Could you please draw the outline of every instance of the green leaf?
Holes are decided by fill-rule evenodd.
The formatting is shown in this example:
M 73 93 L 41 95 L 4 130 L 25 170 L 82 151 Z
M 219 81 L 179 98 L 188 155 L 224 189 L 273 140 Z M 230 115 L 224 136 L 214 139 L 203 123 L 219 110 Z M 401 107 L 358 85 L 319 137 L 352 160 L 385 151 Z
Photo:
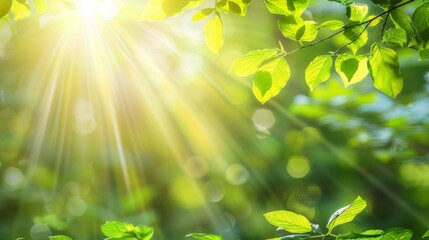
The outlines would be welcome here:
M 136 237 L 141 240 L 147 240 L 151 239 L 154 233 L 154 228 L 143 225 L 138 225 L 140 226 L 136 226 L 133 231 Z
M 419 51 L 419 55 L 421 60 L 425 59 L 429 59 L 429 49 L 424 49 L 426 50 L 421 50 Z
M 1 1 L 0 2 L 0 18 L 4 16 L 8 13 L 9 13 L 10 10 L 12 5 L 12 0 L 3 0 Z
M 47 4 L 46 0 L 33 0 L 34 5 L 38 12 L 42 13 L 46 12 L 47 8 Z
M 49 239 L 54 240 L 71 240 L 73 239 L 67 236 L 59 235 L 57 236 L 50 236 Z
M 15 20 L 20 20 L 28 17 L 31 16 L 31 12 L 30 7 L 27 3 L 23 2 L 22 4 L 20 1 L 13 1 L 12 4 L 10 11 L 12 13 L 14 21 Z
M 260 50 L 252 51 L 238 58 L 234 63 L 231 68 L 231 71 L 235 73 L 236 75 L 244 77 L 254 73 L 258 70 L 261 64 L 269 59 L 274 57 L 277 53 L 277 49 L 262 49 L 264 50 Z
M 101 230 L 106 237 L 110 238 L 114 238 L 131 237 L 135 227 L 131 224 L 122 222 L 114 221 L 107 221 L 106 223 L 101 226 Z
M 400 28 L 390 28 L 390 29 L 386 31 L 383 37 L 383 41 L 386 43 L 394 45 L 398 45 L 402 47 L 404 46 L 404 45 L 407 41 L 407 36 L 406 31 Z
M 296 40 L 301 41 L 309 42 L 315 40 L 317 36 L 318 30 L 318 28 L 316 22 L 312 21 L 305 21 L 300 27 L 297 32 L 296 35 Z M 301 30 L 301 34 L 300 32 Z
M 329 232 L 333 232 L 332 231 L 335 227 L 352 221 L 359 213 L 363 211 L 367 205 L 365 201 L 360 197 L 358 196 L 351 204 L 338 210 L 333 214 L 328 222 L 327 227 Z
M 320 24 L 319 28 L 325 28 L 331 30 L 338 30 L 343 28 L 344 27 L 344 23 L 342 21 L 338 20 L 329 20 L 325 22 L 324 22 L 321 24 Z
M 227 1 L 223 1 L 217 2 L 217 9 L 222 11 L 226 13 L 232 14 L 243 17 L 246 15 L 249 2 L 248 4 L 247 2 L 249 1 L 235 0 L 229 0 Z
M 196 22 L 202 20 L 206 18 L 215 11 L 214 10 L 213 8 L 206 8 L 204 9 L 203 9 L 194 14 L 192 18 L 192 21 Z
M 411 239 L 413 234 L 411 230 L 407 229 L 397 228 L 389 230 L 388 230 L 381 240 L 409 240 Z
M 338 56 L 335 63 L 335 67 L 336 71 L 339 75 L 346 88 L 351 84 L 353 84 L 362 81 L 369 73 L 367 65 L 368 58 L 364 56 L 354 56 L 350 54 L 344 54 L 339 56 Z
M 362 22 L 368 13 L 368 6 L 365 4 L 355 3 L 351 3 L 353 4 L 348 5 L 347 10 L 347 17 L 348 17 L 350 21 Z
M 291 39 L 295 41 L 297 41 L 297 36 L 300 36 L 296 33 L 304 26 L 304 20 L 300 17 L 295 16 L 293 15 L 289 15 L 280 20 L 279 19 L 278 25 L 279 29 L 285 37 Z M 304 27 L 303 31 L 304 33 L 305 31 L 305 27 Z M 302 35 L 304 34 L 303 32 Z
M 342 38 L 341 40 L 342 44 L 348 44 L 347 47 L 354 53 L 352 54 L 356 54 L 359 49 L 364 46 L 365 46 L 368 40 L 368 33 L 364 26 L 358 26 L 352 28 L 346 29 L 343 33 Z
M 406 31 L 407 35 L 411 38 L 415 35 L 415 33 L 411 18 L 408 14 L 406 14 L 403 10 L 398 8 L 398 9 L 393 10 L 389 15 L 391 19 L 395 26 L 395 27 L 400 28 Z
M 340 234 L 338 237 L 338 239 L 359 239 L 364 240 L 362 239 L 369 240 L 373 239 L 376 240 L 381 239 L 384 234 L 385 233 L 381 230 L 370 230 L 362 233 L 350 232 L 346 234 Z
M 386 48 L 382 48 L 379 44 L 374 44 L 371 49 L 371 54 L 369 58 L 368 65 L 369 70 L 372 77 L 374 81 L 374 87 L 391 97 L 394 98 L 401 92 L 403 85 L 403 78 L 400 72 L 398 58 L 396 52 L 391 49 Z
M 207 22 L 204 28 L 204 33 L 206 44 L 210 51 L 217 54 L 219 53 L 222 47 L 223 43 L 223 25 L 221 20 L 219 16 L 217 14 Z
M 426 43 L 429 41 L 429 3 L 424 3 L 418 7 L 414 12 L 412 17 L 412 21 L 418 33 L 422 40 Z
M 314 59 L 309 65 L 305 71 L 305 80 L 311 91 L 319 84 L 329 79 L 330 75 L 330 70 L 332 66 L 333 62 L 332 57 L 328 55 L 322 55 L 324 56 L 319 56 Z
M 308 4 L 308 0 L 265 0 L 265 3 L 270 13 L 275 14 L 286 15 L 284 16 L 291 15 L 300 16 L 305 9 L 307 8 Z
M 289 235 L 278 238 L 275 239 L 278 240 L 284 240 L 291 239 L 300 240 L 311 239 L 310 236 L 312 235 L 306 234 L 296 234 L 292 235 Z
M 422 237 L 422 239 L 428 237 L 429 237 L 429 230 L 427 231 L 426 231 Z
M 252 90 L 256 98 L 263 104 L 273 97 L 279 94 L 281 90 L 286 84 L 290 77 L 290 69 L 288 64 L 283 57 L 279 57 L 275 59 L 259 67 L 259 68 L 254 77 L 253 82 L 253 86 Z
M 208 234 L 202 233 L 191 233 L 185 236 L 188 237 L 192 237 L 198 240 L 222 240 L 223 238 L 219 235 Z
M 284 229 L 289 232 L 294 233 L 305 233 L 310 232 L 312 231 L 311 224 L 307 218 L 299 214 L 293 213 L 295 212 L 285 211 L 273 211 L 275 212 L 271 212 L 264 214 L 264 216 L 269 223 L 277 227 L 283 228 Z

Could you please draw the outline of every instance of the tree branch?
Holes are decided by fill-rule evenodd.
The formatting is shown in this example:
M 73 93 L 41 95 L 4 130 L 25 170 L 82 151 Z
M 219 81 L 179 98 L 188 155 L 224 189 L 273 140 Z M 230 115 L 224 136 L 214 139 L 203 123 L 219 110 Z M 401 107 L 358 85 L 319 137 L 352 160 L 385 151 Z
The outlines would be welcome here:
M 389 15 L 392 11 L 415 1 L 417 0 L 410 0 L 405 2 L 398 5 L 394 6 L 386 11 L 383 12 L 365 21 L 361 22 L 357 24 L 346 26 L 341 29 L 338 31 L 328 36 L 310 44 L 302 46 L 291 51 L 286 54 L 287 55 L 294 53 L 302 49 L 314 46 L 320 43 L 330 39 L 339 34 L 345 31 L 345 30 L 353 28 L 364 25 L 366 24 L 365 29 L 375 20 L 378 18 L 387 14 Z M 356 41 L 356 39 L 355 38 L 352 42 Z M 383 26 L 383 30 L 385 28 L 384 27 L 385 23 Z M 363 33 L 364 32 L 362 32 L 358 37 Z M 348 45 L 352 43 L 347 44 Z M 387 17 L 386 20 L 387 22 Z

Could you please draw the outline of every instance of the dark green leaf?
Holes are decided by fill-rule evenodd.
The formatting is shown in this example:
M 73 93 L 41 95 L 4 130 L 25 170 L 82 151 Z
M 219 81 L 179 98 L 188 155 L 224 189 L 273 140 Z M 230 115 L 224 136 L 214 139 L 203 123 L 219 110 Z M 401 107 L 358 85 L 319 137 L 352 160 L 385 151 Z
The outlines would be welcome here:
M 339 239 L 351 239 L 372 240 L 370 239 L 376 240 L 381 239 L 384 234 L 385 233 L 381 230 L 371 230 L 361 233 L 357 233 L 353 232 L 353 231 L 346 234 L 340 234 L 338 238 Z
M 406 31 L 406 32 L 410 39 L 411 38 L 415 35 L 415 33 L 411 18 L 408 14 L 406 14 L 403 10 L 398 8 L 398 9 L 393 10 L 390 14 L 390 17 L 393 22 L 397 28 L 400 28 Z
M 387 232 L 383 237 L 381 240 L 409 240 L 411 239 L 413 234 L 411 230 L 408 229 L 396 228 L 395 229 L 387 230 Z
M 240 15 L 242 10 L 241 11 L 241 7 L 236 3 L 232 1 L 230 1 L 228 2 L 229 8 L 229 10 L 233 13 L 238 14 L 236 15 Z
M 400 72 L 398 58 L 396 52 L 391 49 L 386 48 L 382 48 L 379 44 L 374 44 L 371 49 L 371 54 L 369 58 L 368 66 L 371 75 L 374 81 L 374 86 L 379 90 L 391 97 L 394 98 L 401 92 L 403 85 L 403 78 Z
M 428 42 L 429 40 L 429 3 L 425 3 L 421 5 L 414 11 L 412 18 L 412 20 L 414 25 L 419 35 L 424 42 Z

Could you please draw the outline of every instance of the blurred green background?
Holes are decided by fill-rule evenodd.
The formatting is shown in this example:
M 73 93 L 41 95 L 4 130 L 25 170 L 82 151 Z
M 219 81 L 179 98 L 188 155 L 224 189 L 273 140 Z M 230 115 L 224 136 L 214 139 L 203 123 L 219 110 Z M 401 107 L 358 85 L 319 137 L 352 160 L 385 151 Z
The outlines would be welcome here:
M 416 53 L 406 49 L 398 49 L 405 86 L 398 98 L 393 100 L 374 89 L 370 78 L 345 89 L 336 75 L 310 93 L 304 81 L 304 69 L 313 58 L 338 47 L 334 40 L 301 51 L 287 58 L 293 75 L 279 96 L 262 105 L 252 96 L 250 78 L 235 78 L 227 71 L 237 57 L 250 50 L 276 47 L 280 39 L 287 50 L 298 46 L 285 40 L 276 28 L 277 17 L 268 13 L 262 1 L 253 1 L 246 19 L 225 15 L 225 45 L 219 57 L 206 51 L 202 33 L 203 23 L 191 23 L 192 12 L 160 23 L 145 22 L 139 23 L 122 16 L 107 22 L 80 20 L 73 15 L 39 15 L 10 24 L 1 23 L 0 103 L 0 239 L 28 238 L 45 239 L 50 235 L 63 234 L 78 239 L 104 239 L 98 227 L 107 220 L 117 220 L 156 227 L 154 239 L 182 239 L 189 232 L 208 232 L 221 234 L 227 239 L 263 239 L 278 236 L 274 227 L 264 220 L 263 213 L 275 210 L 286 209 L 300 213 L 324 227 L 331 214 L 349 203 L 359 195 L 368 202 L 368 208 L 353 223 L 337 228 L 355 231 L 399 226 L 413 230 L 416 236 L 421 236 L 429 225 L 429 62 L 419 61 Z M 345 10 L 339 5 L 325 1 L 314 1 L 305 15 L 318 21 L 344 18 Z M 376 40 L 380 33 L 375 29 L 369 35 Z

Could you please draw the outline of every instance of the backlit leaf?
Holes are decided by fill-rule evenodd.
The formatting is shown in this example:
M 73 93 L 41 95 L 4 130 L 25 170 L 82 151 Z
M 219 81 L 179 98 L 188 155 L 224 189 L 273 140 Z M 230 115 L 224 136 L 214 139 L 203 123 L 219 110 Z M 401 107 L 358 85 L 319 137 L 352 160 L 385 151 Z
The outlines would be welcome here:
M 370 54 L 368 65 L 370 73 L 374 81 L 374 86 L 379 90 L 391 97 L 394 98 L 401 92 L 403 85 L 403 78 L 400 72 L 398 58 L 396 53 L 393 49 L 383 48 L 377 44 L 374 44 L 371 49 L 371 56 Z
M 338 20 L 329 20 L 325 22 L 324 22 L 321 24 L 320 24 L 319 28 L 324 28 L 332 30 L 338 30 L 344 27 L 344 23 L 342 21 Z
M 351 204 L 336 211 L 331 217 L 328 222 L 327 227 L 330 233 L 336 226 L 350 222 L 361 212 L 365 209 L 367 205 L 365 201 L 361 198 L 358 196 Z
M 73 239 L 67 236 L 61 235 L 57 235 L 59 236 L 50 236 L 49 239 L 52 240 L 71 240 Z
M 31 12 L 30 7 L 26 2 L 22 3 L 18 1 L 13 1 L 10 11 L 12 13 L 13 17 L 14 20 L 18 20 L 26 18 L 30 16 L 31 16 Z
M 154 233 L 154 228 L 143 225 L 139 225 L 134 228 L 133 232 L 136 237 L 141 240 L 150 240 L 152 237 Z
M 300 16 L 302 13 L 306 8 L 308 4 L 308 0 L 265 0 L 265 3 L 269 11 L 274 14 L 289 15 L 293 15 Z
M 368 6 L 365 4 L 355 3 L 351 3 L 353 4 L 348 5 L 347 10 L 347 16 L 351 22 L 352 21 L 362 22 L 368 13 Z
M 217 54 L 219 53 L 222 47 L 223 43 L 223 25 L 221 20 L 217 13 L 214 17 L 207 22 L 204 28 L 204 33 L 206 44 L 210 51 Z
M 101 230 L 106 237 L 112 238 L 116 238 L 132 236 L 131 232 L 133 232 L 135 227 L 131 224 L 115 221 L 107 221 L 106 223 L 101 226 Z
M 271 212 L 264 214 L 264 216 L 269 223 L 277 227 L 280 227 L 291 233 L 305 233 L 310 232 L 312 231 L 311 224 L 307 218 L 299 214 L 293 213 L 295 212 L 285 211 L 273 211 L 275 212 Z
M 370 230 L 360 233 L 353 232 L 353 231 L 346 234 L 340 234 L 338 237 L 338 239 L 351 239 L 370 240 L 377 240 L 381 239 L 384 234 L 385 233 L 381 230 Z
M 347 47 L 354 53 L 352 54 L 356 54 L 359 49 L 364 46 L 365 46 L 368 40 L 368 34 L 367 30 L 365 30 L 364 26 L 358 26 L 352 28 L 346 29 L 343 33 L 342 38 L 341 40 L 342 44 L 348 44 Z
M 226 13 L 232 14 L 243 17 L 246 15 L 249 2 L 248 4 L 247 2 L 249 1 L 235 0 L 230 0 L 226 1 L 221 1 L 217 2 L 217 10 L 219 10 Z
M 289 65 L 283 57 L 279 57 L 267 63 L 260 66 L 254 77 L 253 82 L 253 86 L 252 90 L 256 98 L 263 104 L 280 93 L 281 89 L 285 86 L 290 77 L 290 72 Z
M 335 68 L 337 73 L 339 74 L 342 81 L 345 86 L 346 87 L 350 85 L 361 81 L 367 76 L 369 72 L 367 67 L 367 63 L 368 59 L 364 56 L 356 56 L 349 54 L 344 54 L 339 56 L 338 56 L 335 62 Z
M 47 3 L 46 1 L 48 0 L 33 0 L 34 5 L 38 12 L 42 13 L 46 12 L 47 8 Z
M 273 57 L 277 54 L 277 49 L 262 49 L 264 50 L 260 50 L 252 51 L 238 58 L 234 63 L 231 68 L 231 71 L 235 73 L 236 75 L 241 76 L 247 76 L 256 72 L 259 68 L 262 63 L 267 60 Z
M 381 240 L 409 240 L 411 239 L 413 234 L 411 230 L 407 229 L 399 228 L 395 228 L 387 231 L 387 232 L 383 237 Z
M 394 45 L 398 45 L 402 47 L 407 41 L 407 36 L 406 31 L 400 28 L 392 28 L 388 30 L 384 33 L 383 40 L 386 43 Z
M 330 71 L 333 63 L 332 57 L 327 55 L 322 55 L 324 56 L 319 56 L 314 59 L 305 70 L 305 80 L 311 91 L 319 84 L 329 79 L 330 75 Z
M 207 8 L 203 9 L 199 11 L 193 15 L 192 20 L 196 22 L 197 21 L 198 21 L 202 20 L 206 18 L 211 14 L 213 13 L 214 9 L 212 8 Z
M 208 234 L 202 233 L 191 233 L 185 236 L 188 237 L 192 237 L 198 240 L 222 240 L 223 238 L 219 235 Z

